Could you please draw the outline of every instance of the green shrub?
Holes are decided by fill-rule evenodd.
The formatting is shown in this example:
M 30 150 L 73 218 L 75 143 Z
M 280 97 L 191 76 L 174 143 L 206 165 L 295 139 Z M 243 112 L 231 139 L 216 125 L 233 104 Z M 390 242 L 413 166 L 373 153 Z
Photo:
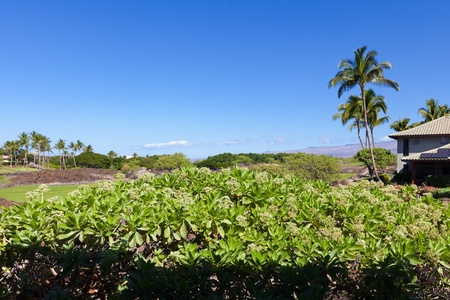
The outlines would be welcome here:
M 175 153 L 171 155 L 167 155 L 159 156 L 155 163 L 153 164 L 153 168 L 157 170 L 173 170 L 178 169 L 182 167 L 188 167 L 192 165 L 191 161 L 182 153 Z
M 302 178 L 310 180 L 322 180 L 331 181 L 334 175 L 338 174 L 340 170 L 339 160 L 333 157 L 325 155 L 306 154 L 306 153 L 299 152 L 299 153 L 289 155 L 284 157 L 284 161 L 286 162 L 286 168 L 293 173 Z
M 450 239 L 450 214 L 448 206 L 428 195 L 417 196 L 417 186 L 404 186 L 400 191 L 389 185 L 364 181 L 346 186 L 333 186 L 322 180 L 308 181 L 293 175 L 276 175 L 239 168 L 224 169 L 220 172 L 212 172 L 206 168 L 183 168 L 157 177 L 148 172 L 135 180 L 123 180 L 123 173 L 112 181 L 103 181 L 92 187 L 83 186 L 63 198 L 44 199 L 45 185 L 30 195 L 30 200 L 0 212 L 0 299 L 85 299 L 88 293 L 90 299 L 355 299 L 450 299 L 449 283 Z
M 391 180 L 391 176 L 388 174 L 382 173 L 384 174 L 379 174 L 379 176 L 382 182 L 385 183 L 385 184 L 390 182 Z
M 426 184 L 429 186 L 445 188 L 450 186 L 450 176 L 446 175 L 428 175 L 426 180 Z
M 236 163 L 237 155 L 233 155 L 232 153 L 225 153 L 217 155 L 208 157 L 207 159 L 200 161 L 199 161 L 195 164 L 199 167 L 204 167 L 216 170 L 223 168 L 228 168 L 234 166 Z
M 292 172 L 288 170 L 286 166 L 278 164 L 256 164 L 251 166 L 250 165 L 249 169 L 260 172 L 266 172 L 270 174 L 280 174 L 278 175 L 292 174 Z
M 110 167 L 111 161 L 107 156 L 101 154 L 90 152 L 84 152 L 77 156 L 76 155 L 76 159 L 77 167 L 96 168 L 102 168 L 106 169 Z
M 382 148 L 373 148 L 374 159 L 378 170 L 383 170 L 389 165 L 395 163 L 396 156 L 389 150 Z M 357 154 L 353 157 L 365 165 L 368 169 L 370 174 L 373 174 L 373 169 L 370 151 L 367 147 L 355 153 Z
M 444 188 L 440 189 L 433 191 L 433 197 L 438 199 L 443 198 L 450 198 L 450 188 Z
M 392 178 L 391 182 L 399 184 L 407 184 L 411 183 L 412 178 L 411 176 L 411 172 L 407 172 L 403 173 L 398 173 L 394 174 L 393 178 Z

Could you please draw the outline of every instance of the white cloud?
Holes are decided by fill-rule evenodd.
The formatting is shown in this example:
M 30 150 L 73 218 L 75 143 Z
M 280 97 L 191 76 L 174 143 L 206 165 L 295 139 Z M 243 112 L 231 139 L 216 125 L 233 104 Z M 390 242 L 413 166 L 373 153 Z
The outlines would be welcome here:
M 135 147 L 135 149 L 146 150 L 166 149 L 177 148 L 185 148 L 199 146 L 223 146 L 240 145 L 252 143 L 255 140 L 249 139 L 239 139 L 237 140 L 226 140 L 220 141 L 198 142 L 189 142 L 185 140 L 174 141 L 158 143 L 151 143 L 143 145 L 144 146 Z
M 141 147 L 144 149 L 150 149 L 148 150 L 157 149 L 178 148 L 183 147 L 188 147 L 192 145 L 192 144 L 187 141 L 183 140 L 179 140 L 181 141 L 173 141 L 160 143 L 148 144 L 147 144 Z
M 331 139 L 328 137 L 320 137 L 318 141 L 320 145 L 321 144 L 328 144 L 332 143 Z
M 281 145 L 290 145 L 294 144 L 294 141 L 292 140 L 281 137 L 276 137 L 278 138 L 273 138 L 269 143 L 270 146 Z
M 395 140 L 393 139 L 388 136 L 385 136 L 381 138 L 380 141 L 385 142 L 390 142 Z
M 236 145 L 240 145 L 252 143 L 255 140 L 249 139 L 240 139 L 238 140 L 228 140 L 211 142 L 203 143 L 198 143 L 198 145 L 215 146 L 221 146 Z

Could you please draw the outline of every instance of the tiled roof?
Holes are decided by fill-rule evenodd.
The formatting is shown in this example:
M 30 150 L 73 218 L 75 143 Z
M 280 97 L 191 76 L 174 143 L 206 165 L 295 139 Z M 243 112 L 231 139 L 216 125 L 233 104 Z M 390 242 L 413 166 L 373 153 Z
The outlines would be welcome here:
M 450 116 L 445 116 L 428 122 L 411 129 L 398 132 L 389 135 L 389 137 L 396 139 L 400 137 L 428 136 L 433 135 L 450 135 Z
M 404 157 L 400 160 L 405 161 L 449 161 L 450 151 L 450 143 L 440 147 L 420 153 Z

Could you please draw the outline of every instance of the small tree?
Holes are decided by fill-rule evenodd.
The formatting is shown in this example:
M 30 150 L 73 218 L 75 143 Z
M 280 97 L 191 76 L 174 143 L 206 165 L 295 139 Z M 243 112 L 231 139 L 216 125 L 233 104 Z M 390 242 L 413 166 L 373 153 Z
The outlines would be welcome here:
M 78 165 L 79 167 L 96 168 L 101 168 L 106 169 L 110 167 L 110 162 L 109 158 L 105 155 L 100 154 L 92 152 L 84 152 L 77 156 Z
M 217 170 L 218 169 L 231 167 L 235 165 L 237 156 L 231 153 L 223 153 L 217 155 L 208 157 L 206 160 L 203 160 L 196 163 L 197 167 L 204 167 Z
M 191 166 L 192 164 L 190 160 L 182 153 L 175 153 L 172 155 L 168 155 L 159 157 L 154 166 L 155 169 L 164 170 L 171 170 L 169 171 L 183 167 Z
M 306 179 L 315 180 L 323 180 L 330 181 L 335 174 L 339 173 L 340 169 L 338 160 L 333 157 L 325 155 L 319 155 L 302 153 L 292 154 L 284 157 L 287 169 L 291 171 L 298 176 Z
M 373 148 L 374 157 L 377 168 L 381 169 L 384 173 L 387 166 L 395 163 L 396 156 L 389 150 L 381 148 Z M 370 149 L 366 148 L 357 152 L 354 158 L 364 164 L 368 169 L 369 173 L 372 178 L 374 171 L 370 150 Z

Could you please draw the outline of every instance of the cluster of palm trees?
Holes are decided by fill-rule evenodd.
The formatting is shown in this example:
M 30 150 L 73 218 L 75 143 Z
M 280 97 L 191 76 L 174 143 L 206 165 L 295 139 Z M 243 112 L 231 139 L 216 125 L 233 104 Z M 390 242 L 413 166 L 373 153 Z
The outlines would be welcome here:
M 362 148 L 366 147 L 370 149 L 372 168 L 377 179 L 380 180 L 376 166 L 373 149 L 374 145 L 373 128 L 378 125 L 388 121 L 388 117 L 384 117 L 380 118 L 378 115 L 380 111 L 386 112 L 386 105 L 382 96 L 377 95 L 370 89 L 366 90 L 366 85 L 370 84 L 389 87 L 399 90 L 399 83 L 384 77 L 384 70 L 392 68 L 392 64 L 386 61 L 380 63 L 376 60 L 377 52 L 373 50 L 366 52 L 367 47 L 365 46 L 354 51 L 354 59 L 345 59 L 340 61 L 339 66 L 339 70 L 335 76 L 329 82 L 329 87 L 339 86 L 338 93 L 339 98 L 346 92 L 357 86 L 360 91 L 359 95 L 350 96 L 346 104 L 341 104 L 338 108 L 340 112 L 334 116 L 335 119 L 340 118 L 345 125 L 349 120 L 354 120 L 351 128 L 357 127 Z M 365 143 L 361 140 L 360 133 L 360 128 L 365 128 Z
M 333 119 L 341 119 L 343 126 L 351 120 L 350 131 L 356 127 L 361 147 L 370 149 L 373 170 L 377 179 L 380 180 L 376 167 L 373 149 L 374 145 L 374 138 L 373 129 L 377 126 L 389 122 L 389 117 L 380 115 L 381 112 L 386 114 L 387 108 L 384 97 L 375 93 L 372 89 L 366 89 L 367 84 L 390 87 L 399 90 L 399 84 L 396 82 L 384 77 L 384 70 L 391 69 L 392 65 L 388 61 L 378 63 L 375 57 L 379 54 L 375 51 L 366 51 L 368 47 L 364 46 L 354 51 L 354 59 L 347 59 L 341 60 L 337 74 L 329 82 L 329 87 L 339 86 L 338 93 L 339 98 L 347 91 L 355 87 L 359 87 L 360 93 L 356 95 L 349 96 L 347 102 L 339 105 L 338 110 L 339 112 L 334 115 Z M 405 118 L 395 121 L 389 128 L 399 131 L 405 130 L 450 114 L 450 107 L 447 105 L 439 105 L 438 101 L 434 99 L 428 99 L 426 102 L 426 107 L 418 109 L 418 113 L 423 117 L 424 121 L 409 124 L 410 118 Z M 365 128 L 365 142 L 361 137 L 361 129 Z
M 33 164 L 37 167 L 45 167 L 45 165 L 49 165 L 52 149 L 58 150 L 59 152 L 61 170 L 66 168 L 67 157 L 71 156 L 75 167 L 76 167 L 76 163 L 75 156 L 82 151 L 87 152 L 92 152 L 93 150 L 91 145 L 85 146 L 79 139 L 75 142 L 66 143 L 63 139 L 59 139 L 57 143 L 52 148 L 51 143 L 51 139 L 42 134 L 33 131 L 29 133 L 24 132 L 20 133 L 17 140 L 7 141 L 3 144 L 2 150 L 9 158 L 10 167 L 17 166 L 20 161 L 22 162 L 23 166 L 29 166 L 28 155 L 31 149 L 33 151 Z
M 441 117 L 450 115 L 450 108 L 447 104 L 440 105 L 438 101 L 432 98 L 426 100 L 426 107 L 423 107 L 418 110 L 419 115 L 423 116 L 423 121 L 410 124 L 410 118 L 405 117 L 394 122 L 390 126 L 390 128 L 396 131 L 401 131 L 410 129 L 427 122 L 437 119 Z

